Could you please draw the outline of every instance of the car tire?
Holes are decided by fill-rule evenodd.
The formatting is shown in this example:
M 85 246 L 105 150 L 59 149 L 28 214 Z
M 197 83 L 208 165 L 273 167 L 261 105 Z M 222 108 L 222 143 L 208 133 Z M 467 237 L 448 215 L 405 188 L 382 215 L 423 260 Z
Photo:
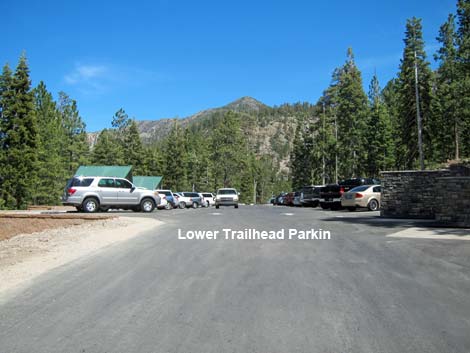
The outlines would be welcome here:
M 314 206 L 314 208 L 319 206 L 319 201 L 314 201 L 312 205 L 313 208 Z
M 94 213 L 98 211 L 100 207 L 99 205 L 99 201 L 95 198 L 93 197 L 89 197 L 85 199 L 82 204 L 82 210 L 87 213 Z
M 191 206 L 194 210 L 195 209 L 198 208 L 198 204 L 195 202 L 193 202 Z
M 348 211 L 352 212 L 355 211 L 356 211 L 356 207 L 352 206 L 353 207 L 347 207 Z
M 235 207 L 234 208 L 238 209 L 238 204 L 237 204 L 233 206 Z
M 184 201 L 180 201 L 179 206 L 180 209 L 185 209 L 186 207 L 186 203 Z
M 166 209 L 164 210 L 170 210 L 172 207 L 170 203 L 168 201 L 167 203 L 164 208 Z
M 153 200 L 149 198 L 146 198 L 142 200 L 140 206 L 142 212 L 148 213 L 152 212 L 155 208 L 155 203 Z
M 375 199 L 371 199 L 368 204 L 368 206 L 367 206 L 370 211 L 377 211 L 379 208 L 379 202 Z
M 214 206 L 217 208 L 215 209 L 219 209 L 219 205 Z
M 208 201 L 206 201 L 206 205 L 208 205 L 205 207 L 210 207 L 210 202 Z
M 329 205 L 324 203 L 320 203 L 321 208 L 325 210 L 330 208 L 330 206 Z

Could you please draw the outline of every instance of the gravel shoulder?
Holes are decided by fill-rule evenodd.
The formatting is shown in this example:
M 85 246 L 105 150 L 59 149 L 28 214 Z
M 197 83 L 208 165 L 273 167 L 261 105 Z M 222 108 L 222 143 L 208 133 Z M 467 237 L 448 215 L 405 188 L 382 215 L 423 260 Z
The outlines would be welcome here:
M 0 284 L 0 297 L 8 294 L 28 284 L 41 274 L 80 258 L 91 254 L 113 244 L 125 241 L 137 236 L 147 230 L 153 228 L 163 223 L 152 218 L 130 217 L 117 217 L 119 218 L 89 221 L 80 224 L 41 231 L 30 234 L 21 234 L 0 242 Z

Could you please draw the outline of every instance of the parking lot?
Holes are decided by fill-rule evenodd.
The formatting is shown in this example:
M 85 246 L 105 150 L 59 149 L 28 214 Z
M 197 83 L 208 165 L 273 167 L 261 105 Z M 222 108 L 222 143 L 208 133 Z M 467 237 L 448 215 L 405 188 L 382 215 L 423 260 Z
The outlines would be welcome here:
M 152 217 L 164 223 L 128 241 L 111 246 L 38 278 L 24 291 L 0 307 L 0 340 L 3 352 L 121 351 L 130 352 L 291 352 L 294 346 L 298 352 L 466 352 L 470 350 L 470 298 L 470 242 L 463 240 L 426 239 L 392 236 L 411 228 L 431 227 L 429 223 L 380 219 L 377 212 L 324 211 L 318 208 L 297 208 L 241 205 L 238 210 L 231 207 L 155 211 L 149 214 L 109 211 L 133 217 Z M 229 240 L 222 236 L 216 239 L 180 240 L 178 233 L 209 231 L 223 233 L 224 228 L 242 234 L 256 234 L 249 229 L 269 233 L 292 229 L 330 231 L 331 239 L 303 240 L 298 239 L 268 240 L 253 239 Z M 457 237 L 465 237 L 461 230 Z

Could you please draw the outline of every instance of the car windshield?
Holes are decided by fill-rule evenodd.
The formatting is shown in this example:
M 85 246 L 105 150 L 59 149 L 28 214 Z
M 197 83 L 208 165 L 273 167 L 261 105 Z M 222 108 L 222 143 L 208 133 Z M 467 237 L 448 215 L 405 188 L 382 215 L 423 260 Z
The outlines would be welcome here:
M 367 186 L 359 186 L 354 188 L 349 191 L 350 192 L 360 192 L 365 191 L 369 188 L 371 187 L 369 186 L 365 185 Z
M 167 196 L 172 196 L 170 191 L 157 191 L 161 194 L 163 194 Z
M 233 189 L 222 189 L 218 191 L 218 194 L 225 195 L 229 195 L 236 194 L 236 191 Z

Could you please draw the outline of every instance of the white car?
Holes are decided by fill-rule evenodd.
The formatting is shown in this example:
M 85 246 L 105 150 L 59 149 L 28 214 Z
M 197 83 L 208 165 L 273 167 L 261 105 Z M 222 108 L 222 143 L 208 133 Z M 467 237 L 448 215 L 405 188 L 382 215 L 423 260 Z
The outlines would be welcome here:
M 215 206 L 215 195 L 212 193 L 202 193 L 202 194 L 207 205 L 208 206 Z
M 239 194 L 236 189 L 232 188 L 220 188 L 222 189 L 218 189 L 215 202 L 215 206 L 217 209 L 221 206 L 233 206 L 238 209 Z

